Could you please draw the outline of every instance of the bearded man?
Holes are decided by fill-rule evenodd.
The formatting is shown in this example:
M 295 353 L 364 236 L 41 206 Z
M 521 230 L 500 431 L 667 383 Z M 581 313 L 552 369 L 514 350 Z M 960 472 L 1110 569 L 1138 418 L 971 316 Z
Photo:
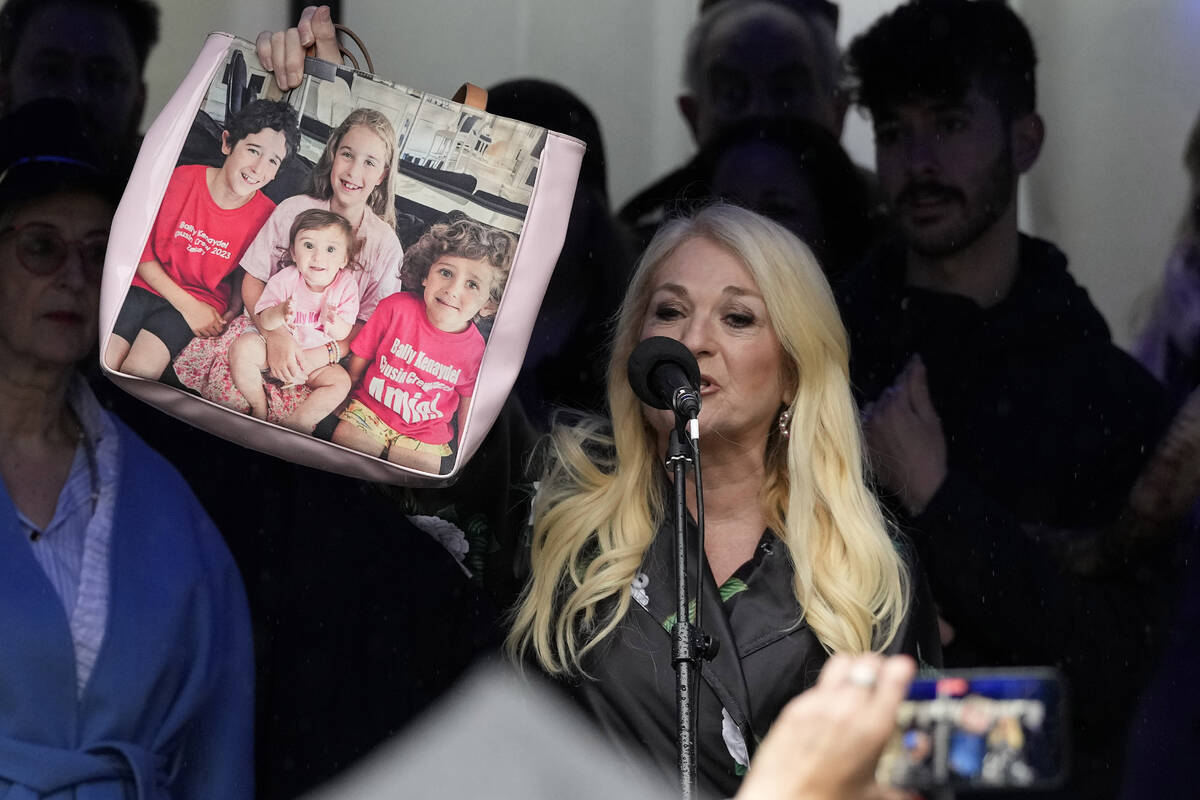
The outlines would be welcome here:
M 1026 25 L 1004 3 L 914 0 L 879 20 L 849 47 L 849 67 L 857 83 L 857 101 L 870 112 L 876 136 L 876 169 L 896 236 L 849 277 L 839 296 L 851 340 L 851 377 L 864 407 L 864 427 L 875 473 L 920 554 L 940 609 L 946 666 L 1058 665 L 1072 688 L 1075 768 L 1068 796 L 1111 796 L 1127 721 L 1143 677 L 1153 662 L 1162 597 L 1155 589 L 1160 574 L 1143 563 L 1125 563 L 1102 574 L 1082 574 L 1068 557 L 1084 535 L 1113 523 L 1164 424 L 1164 394 L 1155 380 L 1111 341 L 1108 327 L 1054 245 L 1018 232 L 1017 179 L 1036 163 L 1045 129 L 1036 109 L 1035 51 Z

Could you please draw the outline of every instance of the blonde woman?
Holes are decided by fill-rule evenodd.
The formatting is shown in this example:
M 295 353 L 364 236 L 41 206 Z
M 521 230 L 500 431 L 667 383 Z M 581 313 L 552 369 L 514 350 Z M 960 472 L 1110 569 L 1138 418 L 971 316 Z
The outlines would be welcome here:
M 674 591 L 668 475 L 661 465 L 673 417 L 640 404 L 626 381 L 626 361 L 639 340 L 666 335 L 684 343 L 696 357 L 702 374 L 701 442 L 706 520 L 705 567 L 701 627 L 719 641 L 719 651 L 701 672 L 699 718 L 699 778 L 702 791 L 734 795 L 755 747 L 787 700 L 813 684 L 829 653 L 906 652 L 927 663 L 940 661 L 933 613 L 865 482 L 858 418 L 848 385 L 846 336 L 821 269 L 806 246 L 779 225 L 739 207 L 718 204 L 662 227 L 645 252 L 622 306 L 607 380 L 611 420 L 588 419 L 550 434 L 546 468 L 535 503 L 530 580 L 518 605 L 508 643 L 510 653 L 567 682 L 613 739 L 673 770 L 676 757 L 675 679 L 671 661 Z M 689 511 L 696 513 L 689 485 Z

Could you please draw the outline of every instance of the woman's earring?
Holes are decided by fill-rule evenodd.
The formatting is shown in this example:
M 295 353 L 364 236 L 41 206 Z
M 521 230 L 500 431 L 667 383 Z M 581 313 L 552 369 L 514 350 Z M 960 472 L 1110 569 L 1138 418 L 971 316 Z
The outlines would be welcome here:
M 790 412 L 786 407 L 780 414 L 778 418 L 778 426 L 781 436 L 785 439 L 789 438 L 790 434 Z

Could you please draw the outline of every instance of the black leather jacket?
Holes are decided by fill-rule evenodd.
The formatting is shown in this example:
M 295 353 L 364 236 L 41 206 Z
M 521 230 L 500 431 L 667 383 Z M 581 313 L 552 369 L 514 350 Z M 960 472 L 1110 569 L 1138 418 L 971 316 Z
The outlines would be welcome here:
M 702 586 L 701 628 L 720 643 L 714 659 L 703 664 L 699 686 L 697 757 L 700 790 L 711 795 L 728 797 L 736 793 L 749 758 L 783 706 L 797 694 L 813 685 L 828 655 L 801 616 L 792 588 L 792 571 L 786 547 L 772 532 L 765 532 L 753 557 L 719 588 L 705 564 Z M 668 776 L 677 776 L 676 674 L 672 664 L 673 623 L 675 612 L 673 529 L 669 523 L 657 532 L 632 588 L 635 600 L 624 620 L 584 662 L 589 676 L 573 687 L 573 693 L 621 750 L 656 761 Z M 902 629 L 887 650 L 911 654 L 923 665 L 941 666 L 934 610 L 925 580 L 917 570 L 911 607 Z

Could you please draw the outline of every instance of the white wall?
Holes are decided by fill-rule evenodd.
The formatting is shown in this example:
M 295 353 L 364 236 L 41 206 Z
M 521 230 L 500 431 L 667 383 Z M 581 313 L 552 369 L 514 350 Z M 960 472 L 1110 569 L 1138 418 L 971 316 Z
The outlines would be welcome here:
M 853 38 L 868 28 L 872 22 L 901 4 L 901 0 L 844 0 L 840 4 L 840 12 L 838 36 L 839 43 L 844 51 Z M 874 153 L 873 136 L 869 122 L 864 112 L 852 108 L 848 113 L 842 139 L 845 149 L 857 163 L 872 168 L 874 164 Z
M 611 197 L 617 205 L 688 155 L 691 140 L 673 101 L 679 91 L 684 35 L 695 16 L 698 0 L 411 0 L 401 7 L 377 0 L 344 0 L 344 22 L 366 39 L 379 73 L 415 88 L 450 96 L 461 83 L 468 81 L 485 87 L 515 77 L 540 77 L 557 82 L 580 96 L 600 121 L 608 160 Z
M 1041 61 L 1039 72 L 1040 105 L 1049 134 L 1045 151 L 1022 188 L 1025 229 L 1056 241 L 1071 257 L 1074 274 L 1089 290 L 1122 344 L 1130 341 L 1132 310 L 1157 280 L 1186 191 L 1179 153 L 1200 101 L 1200 0 L 1011 0 L 1032 28 Z M 381 75 L 424 90 L 450 95 L 464 80 L 486 86 L 513 77 L 540 76 L 559 82 L 582 97 L 601 121 L 608 158 L 611 193 L 616 204 L 688 157 L 693 145 L 677 111 L 684 34 L 695 17 L 696 0 L 344 0 L 343 20 L 365 38 Z M 248 38 L 288 21 L 286 0 L 162 0 L 164 36 L 149 63 L 148 123 L 183 77 L 208 30 L 226 30 Z M 844 44 L 899 0 L 842 0 L 840 40 Z M 844 141 L 855 160 L 872 164 L 873 146 L 867 121 L 851 111 Z
M 1039 51 L 1039 103 L 1049 135 L 1039 163 L 1026 182 L 1030 217 L 1036 232 L 1058 243 L 1071 257 L 1073 271 L 1088 289 L 1121 343 L 1131 342 L 1135 312 L 1157 282 L 1187 193 L 1181 155 L 1188 130 L 1200 107 L 1200 2 L 1193 0 L 1059 0 L 1022 0 L 1017 7 L 1031 25 Z
M 277 29 L 288 24 L 288 0 L 157 0 L 161 10 L 161 38 L 148 60 L 146 74 L 148 90 L 147 106 L 142 125 L 143 131 L 147 128 L 182 81 L 202 46 L 207 32 L 224 31 L 252 40 L 264 29 Z

